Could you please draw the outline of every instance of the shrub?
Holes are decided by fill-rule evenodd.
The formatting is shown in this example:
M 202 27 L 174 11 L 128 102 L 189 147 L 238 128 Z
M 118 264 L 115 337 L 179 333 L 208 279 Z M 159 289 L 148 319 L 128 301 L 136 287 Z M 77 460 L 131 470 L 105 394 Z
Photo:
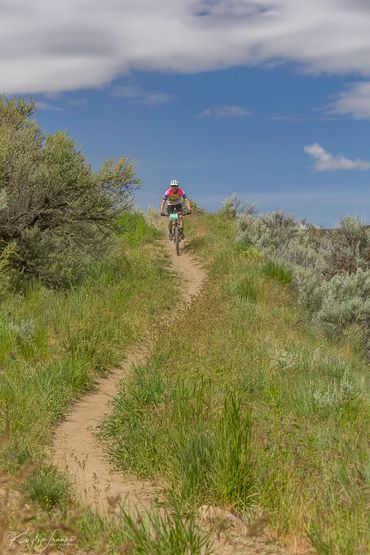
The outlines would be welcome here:
M 238 222 L 237 246 L 245 249 L 256 248 L 262 250 L 270 259 L 263 270 L 266 275 L 284 283 L 292 283 L 298 289 L 301 301 L 318 320 L 336 331 L 340 330 L 353 323 L 360 323 L 366 331 L 370 321 L 370 230 L 356 218 L 346 217 L 340 223 L 338 229 L 330 230 L 320 230 L 281 212 L 274 212 L 257 217 L 250 214 L 240 214 Z
M 370 229 L 363 225 L 358 218 L 346 217 L 341 221 L 338 229 L 325 236 L 323 254 L 327 267 L 328 273 L 334 275 L 339 272 L 344 273 L 354 273 L 359 269 L 366 270 L 370 268 Z
M 238 220 L 239 228 L 239 232 L 237 238 L 237 242 L 246 246 L 251 245 L 270 251 L 278 250 L 285 245 L 300 233 L 303 222 L 299 222 L 292 216 L 286 216 L 283 212 L 278 211 L 268 214 L 264 214 L 257 218 L 254 214 L 248 213 L 240 215 Z
M 370 271 L 365 271 L 359 268 L 356 273 L 335 275 L 330 281 L 326 283 L 323 289 L 324 293 L 321 307 L 317 315 L 318 319 L 328 323 L 337 328 L 341 328 L 353 323 L 358 323 L 363 324 L 370 320 Z
M 10 263 L 24 277 L 35 276 L 48 285 L 59 286 L 78 280 L 92 261 L 100 258 L 107 245 L 107 240 L 114 227 L 117 214 L 131 206 L 133 191 L 138 183 L 133 162 L 123 156 L 117 161 L 107 160 L 98 172 L 94 172 L 70 138 L 61 132 L 46 136 L 30 118 L 35 108 L 34 104 L 21 100 L 0 98 L 0 252 L 8 245 L 15 243 L 15 254 Z
M 237 193 L 233 193 L 230 197 L 224 200 L 222 208 L 220 209 L 220 213 L 228 218 L 236 218 L 240 214 L 244 214 L 257 215 L 257 210 L 255 204 L 247 204 L 239 197 Z
M 1 252 L 0 250 L 0 299 L 6 295 L 7 295 L 10 289 L 11 281 L 11 273 L 10 268 L 11 264 L 11 260 L 15 253 L 16 248 L 16 244 L 13 242 L 5 246 Z
M 194 200 L 190 200 L 190 204 L 192 212 L 195 215 L 201 215 L 206 213 L 206 210 L 202 207 L 199 206 Z

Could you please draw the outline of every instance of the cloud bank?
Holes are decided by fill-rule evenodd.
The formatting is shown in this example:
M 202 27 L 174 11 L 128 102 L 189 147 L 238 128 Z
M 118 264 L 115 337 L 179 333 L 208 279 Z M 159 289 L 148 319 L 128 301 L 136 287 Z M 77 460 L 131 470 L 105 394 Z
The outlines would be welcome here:
M 328 152 L 319 144 L 315 142 L 315 144 L 305 146 L 303 150 L 315 160 L 315 170 L 320 172 L 336 170 L 365 170 L 370 169 L 370 162 L 359 160 L 354 160 L 341 156 L 334 156 Z
M 104 0 L 11 0 L 0 0 L 0 91 L 7 94 L 49 92 L 104 86 L 115 78 L 132 70 L 153 70 L 183 72 L 195 72 L 241 65 L 282 62 L 297 62 L 308 72 L 353 72 L 370 77 L 370 3 L 366 0 L 312 0 L 308 2 L 293 0 Z

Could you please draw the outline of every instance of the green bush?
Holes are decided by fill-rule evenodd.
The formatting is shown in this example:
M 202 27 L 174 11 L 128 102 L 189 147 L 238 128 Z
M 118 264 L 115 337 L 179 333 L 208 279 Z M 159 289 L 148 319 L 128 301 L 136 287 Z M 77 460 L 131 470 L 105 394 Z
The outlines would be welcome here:
M 360 324 L 365 332 L 365 338 L 369 333 L 370 311 L 370 229 L 362 224 L 358 219 L 347 217 L 341 221 L 338 229 L 328 230 L 320 230 L 281 212 L 275 212 L 258 217 L 250 214 L 240 214 L 238 221 L 239 230 L 237 237 L 237 245 L 246 248 L 255 247 L 262 250 L 270 260 L 263 269 L 266 276 L 287 284 L 292 283 L 298 290 L 300 300 L 315 318 L 331 330 L 338 332 L 352 324 Z
M 124 157 L 117 161 L 107 160 L 98 172 L 94 172 L 74 143 L 66 134 L 59 132 L 45 136 L 36 123 L 30 119 L 36 105 L 21 100 L 0 98 L 0 253 L 8 245 L 15 244 L 15 255 L 9 259 L 9 264 L 16 269 L 22 279 L 36 277 L 48 286 L 64 286 L 80 280 L 94 261 L 101 259 L 109 244 L 108 240 L 115 226 L 117 215 L 132 206 L 133 192 L 138 183 L 134 162 Z
M 11 260 L 15 253 L 16 249 L 16 242 L 11 242 L 3 248 L 0 252 L 0 300 L 8 294 L 11 288 Z

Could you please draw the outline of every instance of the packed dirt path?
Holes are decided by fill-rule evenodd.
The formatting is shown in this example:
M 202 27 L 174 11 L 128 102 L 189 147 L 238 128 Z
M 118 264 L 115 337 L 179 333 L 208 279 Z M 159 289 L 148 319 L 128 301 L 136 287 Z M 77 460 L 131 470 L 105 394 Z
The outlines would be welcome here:
M 74 484 L 76 494 L 82 503 L 103 514 L 110 514 L 118 504 L 113 501 L 125 501 L 126 508 L 135 507 L 149 510 L 161 493 L 159 485 L 149 481 L 133 479 L 114 470 L 107 461 L 103 443 L 97 440 L 94 433 L 99 425 L 110 411 L 110 401 L 117 394 L 120 381 L 131 373 L 134 367 L 143 364 L 150 354 L 153 341 L 149 336 L 129 350 L 121 366 L 112 370 L 107 377 L 99 380 L 93 393 L 84 397 L 76 404 L 67 418 L 56 431 L 52 458 L 55 465 L 70 476 Z M 166 241 L 165 245 L 172 263 L 173 269 L 181 278 L 181 292 L 185 306 L 191 304 L 192 298 L 200 292 L 205 274 L 184 247 L 180 256 L 176 256 L 173 245 Z

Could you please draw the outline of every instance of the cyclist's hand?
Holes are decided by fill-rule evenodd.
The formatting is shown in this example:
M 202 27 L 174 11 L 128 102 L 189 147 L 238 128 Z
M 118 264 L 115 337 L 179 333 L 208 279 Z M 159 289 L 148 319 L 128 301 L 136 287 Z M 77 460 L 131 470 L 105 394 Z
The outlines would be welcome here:
M 190 211 L 189 209 L 187 212 L 187 215 L 191 215 L 192 213 L 191 209 Z

